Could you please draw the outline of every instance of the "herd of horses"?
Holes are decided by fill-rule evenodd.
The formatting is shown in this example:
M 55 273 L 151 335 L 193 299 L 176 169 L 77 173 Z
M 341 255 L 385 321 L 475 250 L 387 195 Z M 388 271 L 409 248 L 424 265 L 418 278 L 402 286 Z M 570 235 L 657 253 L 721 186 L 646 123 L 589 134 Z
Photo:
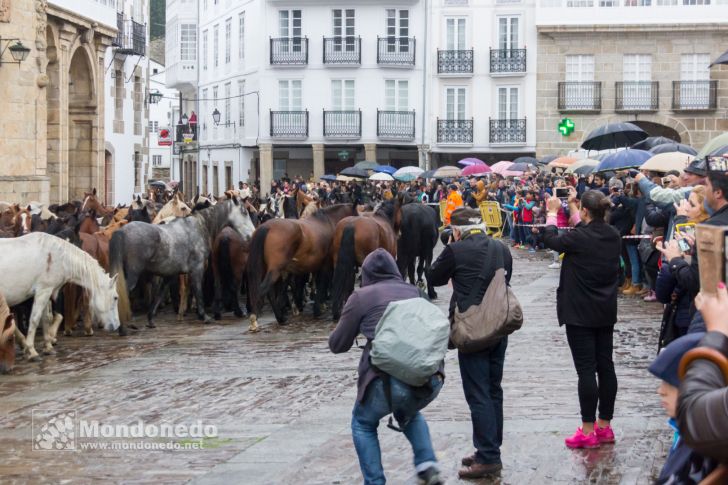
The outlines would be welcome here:
M 298 190 L 260 201 L 229 191 L 220 197 L 198 196 L 189 201 L 179 192 L 166 194 L 162 199 L 135 197 L 128 206 L 106 207 L 99 201 L 95 189 L 78 201 L 46 207 L 33 203 L 23 206 L 0 202 L 0 309 L 0 372 L 7 372 L 14 364 L 16 342 L 30 361 L 40 359 L 34 343 L 37 328 L 43 326 L 43 353 L 52 354 L 61 322 L 68 337 L 82 318 L 84 335 L 93 335 L 93 324 L 122 336 L 137 330 L 132 313 L 146 312 L 146 325 L 152 329 L 160 305 L 170 302 L 180 320 L 194 300 L 198 320 L 210 323 L 209 309 L 216 320 L 229 310 L 238 318 L 246 315 L 239 301 L 245 293 L 250 332 L 258 332 L 258 319 L 267 298 L 278 324 L 285 324 L 290 314 L 300 314 L 310 299 L 314 317 L 322 317 L 329 301 L 333 318 L 338 319 L 345 301 L 355 288 L 357 271 L 367 254 L 382 247 L 396 257 L 402 275 L 423 288 L 431 299 L 437 297 L 433 287 L 424 283 L 423 275 L 431 263 L 438 235 L 439 215 L 433 208 L 406 200 L 405 194 L 373 205 L 356 202 L 324 205 Z

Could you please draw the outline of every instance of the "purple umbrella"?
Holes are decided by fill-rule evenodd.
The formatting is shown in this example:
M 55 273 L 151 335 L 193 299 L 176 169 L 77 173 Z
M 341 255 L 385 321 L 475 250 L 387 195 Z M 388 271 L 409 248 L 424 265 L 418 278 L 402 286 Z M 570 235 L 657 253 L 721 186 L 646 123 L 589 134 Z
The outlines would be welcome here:
M 464 158 L 456 163 L 460 164 L 464 166 L 481 165 L 487 165 L 483 161 L 476 158 Z
M 473 164 L 475 165 L 470 165 L 466 167 L 462 170 L 462 176 L 474 176 L 483 175 L 492 172 L 491 168 L 486 165 L 477 164 Z

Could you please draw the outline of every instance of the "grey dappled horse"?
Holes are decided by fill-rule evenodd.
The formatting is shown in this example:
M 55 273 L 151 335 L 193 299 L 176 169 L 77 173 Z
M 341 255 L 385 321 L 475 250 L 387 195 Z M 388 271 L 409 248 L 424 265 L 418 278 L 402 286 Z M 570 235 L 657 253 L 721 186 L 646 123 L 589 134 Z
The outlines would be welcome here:
M 140 222 L 132 222 L 115 232 L 110 242 L 110 258 L 111 274 L 119 274 L 120 316 L 122 322 L 127 322 L 131 317 L 128 294 L 134 289 L 143 273 L 159 276 L 153 288 L 153 301 L 148 311 L 148 327 L 154 327 L 153 320 L 169 278 L 188 273 L 193 294 L 197 303 L 197 312 L 199 319 L 209 323 L 210 319 L 205 312 L 203 294 L 203 278 L 213 239 L 224 227 L 229 226 L 239 232 L 244 239 L 249 239 L 255 229 L 244 203 L 235 197 L 195 211 L 189 217 L 177 219 L 168 224 L 156 225 Z

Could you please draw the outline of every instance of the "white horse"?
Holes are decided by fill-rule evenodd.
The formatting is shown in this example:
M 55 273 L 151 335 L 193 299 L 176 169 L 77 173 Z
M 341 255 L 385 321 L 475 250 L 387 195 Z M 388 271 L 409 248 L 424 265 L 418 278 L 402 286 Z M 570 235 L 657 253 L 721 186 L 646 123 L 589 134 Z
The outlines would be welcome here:
M 116 277 L 110 279 L 95 259 L 74 245 L 55 236 L 43 233 L 31 233 L 21 237 L 0 240 L 0 292 L 4 294 L 9 306 L 14 306 L 32 297 L 34 301 L 29 324 L 27 339 L 17 330 L 16 335 L 29 360 L 39 359 L 34 344 L 35 334 L 42 318 L 44 334 L 44 352 L 52 354 L 52 347 L 61 319 L 57 319 L 50 327 L 48 318 L 43 318 L 49 307 L 51 299 L 55 299 L 61 287 L 67 283 L 73 283 L 86 289 L 89 294 L 91 312 L 107 331 L 116 331 L 120 325 L 118 314 L 118 295 L 116 289 Z

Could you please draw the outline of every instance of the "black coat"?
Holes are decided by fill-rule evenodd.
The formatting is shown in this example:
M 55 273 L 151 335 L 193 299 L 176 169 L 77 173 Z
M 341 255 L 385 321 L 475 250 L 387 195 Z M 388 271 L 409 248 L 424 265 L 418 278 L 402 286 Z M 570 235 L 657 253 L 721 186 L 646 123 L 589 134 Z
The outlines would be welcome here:
M 575 228 L 560 234 L 555 226 L 547 226 L 544 231 L 544 242 L 546 247 L 564 254 L 557 294 L 557 312 L 559 324 L 596 328 L 615 325 L 617 318 L 617 290 L 619 282 L 621 245 L 620 235 L 615 228 L 603 222 L 594 221 L 588 224 L 581 223 Z

